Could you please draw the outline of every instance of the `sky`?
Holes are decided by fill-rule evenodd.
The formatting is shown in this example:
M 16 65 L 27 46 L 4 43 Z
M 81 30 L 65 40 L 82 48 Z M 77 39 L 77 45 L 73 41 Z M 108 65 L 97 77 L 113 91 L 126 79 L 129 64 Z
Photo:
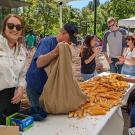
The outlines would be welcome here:
M 69 2 L 69 5 L 73 6 L 72 7 L 81 9 L 87 5 L 88 5 L 89 1 L 93 1 L 91 0 L 79 0 L 77 1 Z M 100 3 L 103 3 L 107 1 L 108 0 L 100 0 Z

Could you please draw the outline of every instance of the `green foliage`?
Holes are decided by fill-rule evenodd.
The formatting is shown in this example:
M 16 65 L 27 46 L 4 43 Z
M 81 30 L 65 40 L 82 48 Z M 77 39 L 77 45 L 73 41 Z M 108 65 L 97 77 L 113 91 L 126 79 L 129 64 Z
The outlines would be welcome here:
M 117 19 L 121 19 L 124 18 L 122 19 L 127 18 L 133 16 L 135 13 L 134 6 L 135 8 L 135 1 L 133 0 L 118 0 L 120 1 L 116 0 L 112 0 L 109 5 L 108 7 L 108 11 L 110 11 L 111 15 L 117 18 Z
M 28 8 L 24 8 L 22 13 L 21 14 L 23 18 L 25 23 L 26 31 L 28 31 L 32 29 L 38 34 L 42 33 L 43 34 L 55 35 L 58 31 L 59 27 L 59 5 L 52 0 L 26 0 L 26 1 L 31 3 L 31 6 Z M 106 23 L 108 17 L 112 16 L 116 18 L 117 20 L 134 16 L 135 12 L 134 10 L 135 2 L 134 0 L 111 0 L 111 2 L 107 2 L 101 5 L 99 0 L 97 0 L 97 35 L 101 38 L 103 35 L 104 31 L 108 29 Z M 88 6 L 85 7 L 81 10 L 74 8 L 70 6 L 66 5 L 63 6 L 63 23 L 65 23 L 69 22 L 77 25 L 79 29 L 79 33 L 82 35 L 91 34 L 93 34 L 93 23 L 94 17 L 93 6 L 93 2 L 89 2 Z
M 58 26 L 59 28 L 58 12 L 58 8 L 56 3 L 53 2 L 53 0 L 26 0 L 32 4 L 29 8 L 25 8 L 22 10 L 24 10 L 22 14 L 21 15 L 23 18 L 25 23 L 26 31 L 30 31 L 28 30 L 32 29 L 36 32 L 34 33 L 51 34 L 55 34 L 57 31 Z

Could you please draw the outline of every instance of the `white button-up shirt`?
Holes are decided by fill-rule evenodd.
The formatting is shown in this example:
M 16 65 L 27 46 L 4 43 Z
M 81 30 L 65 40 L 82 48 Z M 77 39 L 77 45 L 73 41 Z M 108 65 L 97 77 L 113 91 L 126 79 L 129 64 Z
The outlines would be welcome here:
M 123 54 L 125 58 L 125 60 L 124 64 L 129 65 L 135 65 L 133 63 L 128 60 L 132 60 L 132 58 L 135 58 L 135 48 L 132 50 L 129 49 L 131 48 L 125 48 Z
M 12 49 L 9 48 L 8 44 L 7 39 L 0 35 L 0 91 L 4 89 L 9 88 L 21 86 L 25 88 L 26 86 L 25 76 L 26 70 L 26 51 L 22 44 L 18 44 Z

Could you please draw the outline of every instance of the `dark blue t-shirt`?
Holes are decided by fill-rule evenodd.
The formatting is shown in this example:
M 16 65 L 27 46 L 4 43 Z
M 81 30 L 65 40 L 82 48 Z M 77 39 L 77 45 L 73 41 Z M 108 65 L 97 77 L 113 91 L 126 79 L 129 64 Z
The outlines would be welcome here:
M 38 48 L 37 48 L 32 60 L 32 61 L 26 74 L 26 76 L 27 88 L 30 89 L 34 90 L 40 93 L 41 93 L 46 82 L 48 77 L 47 76 L 46 72 L 44 71 L 44 67 L 40 68 L 37 68 L 36 61 L 39 56 L 42 55 L 46 54 L 53 50 L 56 46 L 58 42 L 57 43 L 56 37 L 47 37 L 43 39 L 42 39 L 40 43 L 39 44 Z
M 95 57 L 90 63 L 86 64 L 85 65 L 85 60 L 89 58 L 92 54 L 92 52 L 91 54 L 88 48 L 83 48 L 83 52 L 81 58 L 81 73 L 86 74 L 92 74 L 95 70 L 96 66 Z

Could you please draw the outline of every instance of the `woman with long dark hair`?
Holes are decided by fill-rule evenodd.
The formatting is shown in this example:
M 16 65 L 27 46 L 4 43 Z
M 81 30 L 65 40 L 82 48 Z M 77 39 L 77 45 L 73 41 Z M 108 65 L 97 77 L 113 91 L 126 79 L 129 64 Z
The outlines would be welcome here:
M 89 35 L 87 36 L 86 37 L 84 41 L 84 45 L 81 49 L 80 55 L 81 59 L 81 73 L 84 80 L 84 81 L 89 79 L 93 77 L 97 74 L 96 71 L 96 63 L 95 58 L 99 52 L 100 51 L 98 47 L 97 49 L 96 46 L 97 41 L 96 36 L 92 35 L 93 36 Z

